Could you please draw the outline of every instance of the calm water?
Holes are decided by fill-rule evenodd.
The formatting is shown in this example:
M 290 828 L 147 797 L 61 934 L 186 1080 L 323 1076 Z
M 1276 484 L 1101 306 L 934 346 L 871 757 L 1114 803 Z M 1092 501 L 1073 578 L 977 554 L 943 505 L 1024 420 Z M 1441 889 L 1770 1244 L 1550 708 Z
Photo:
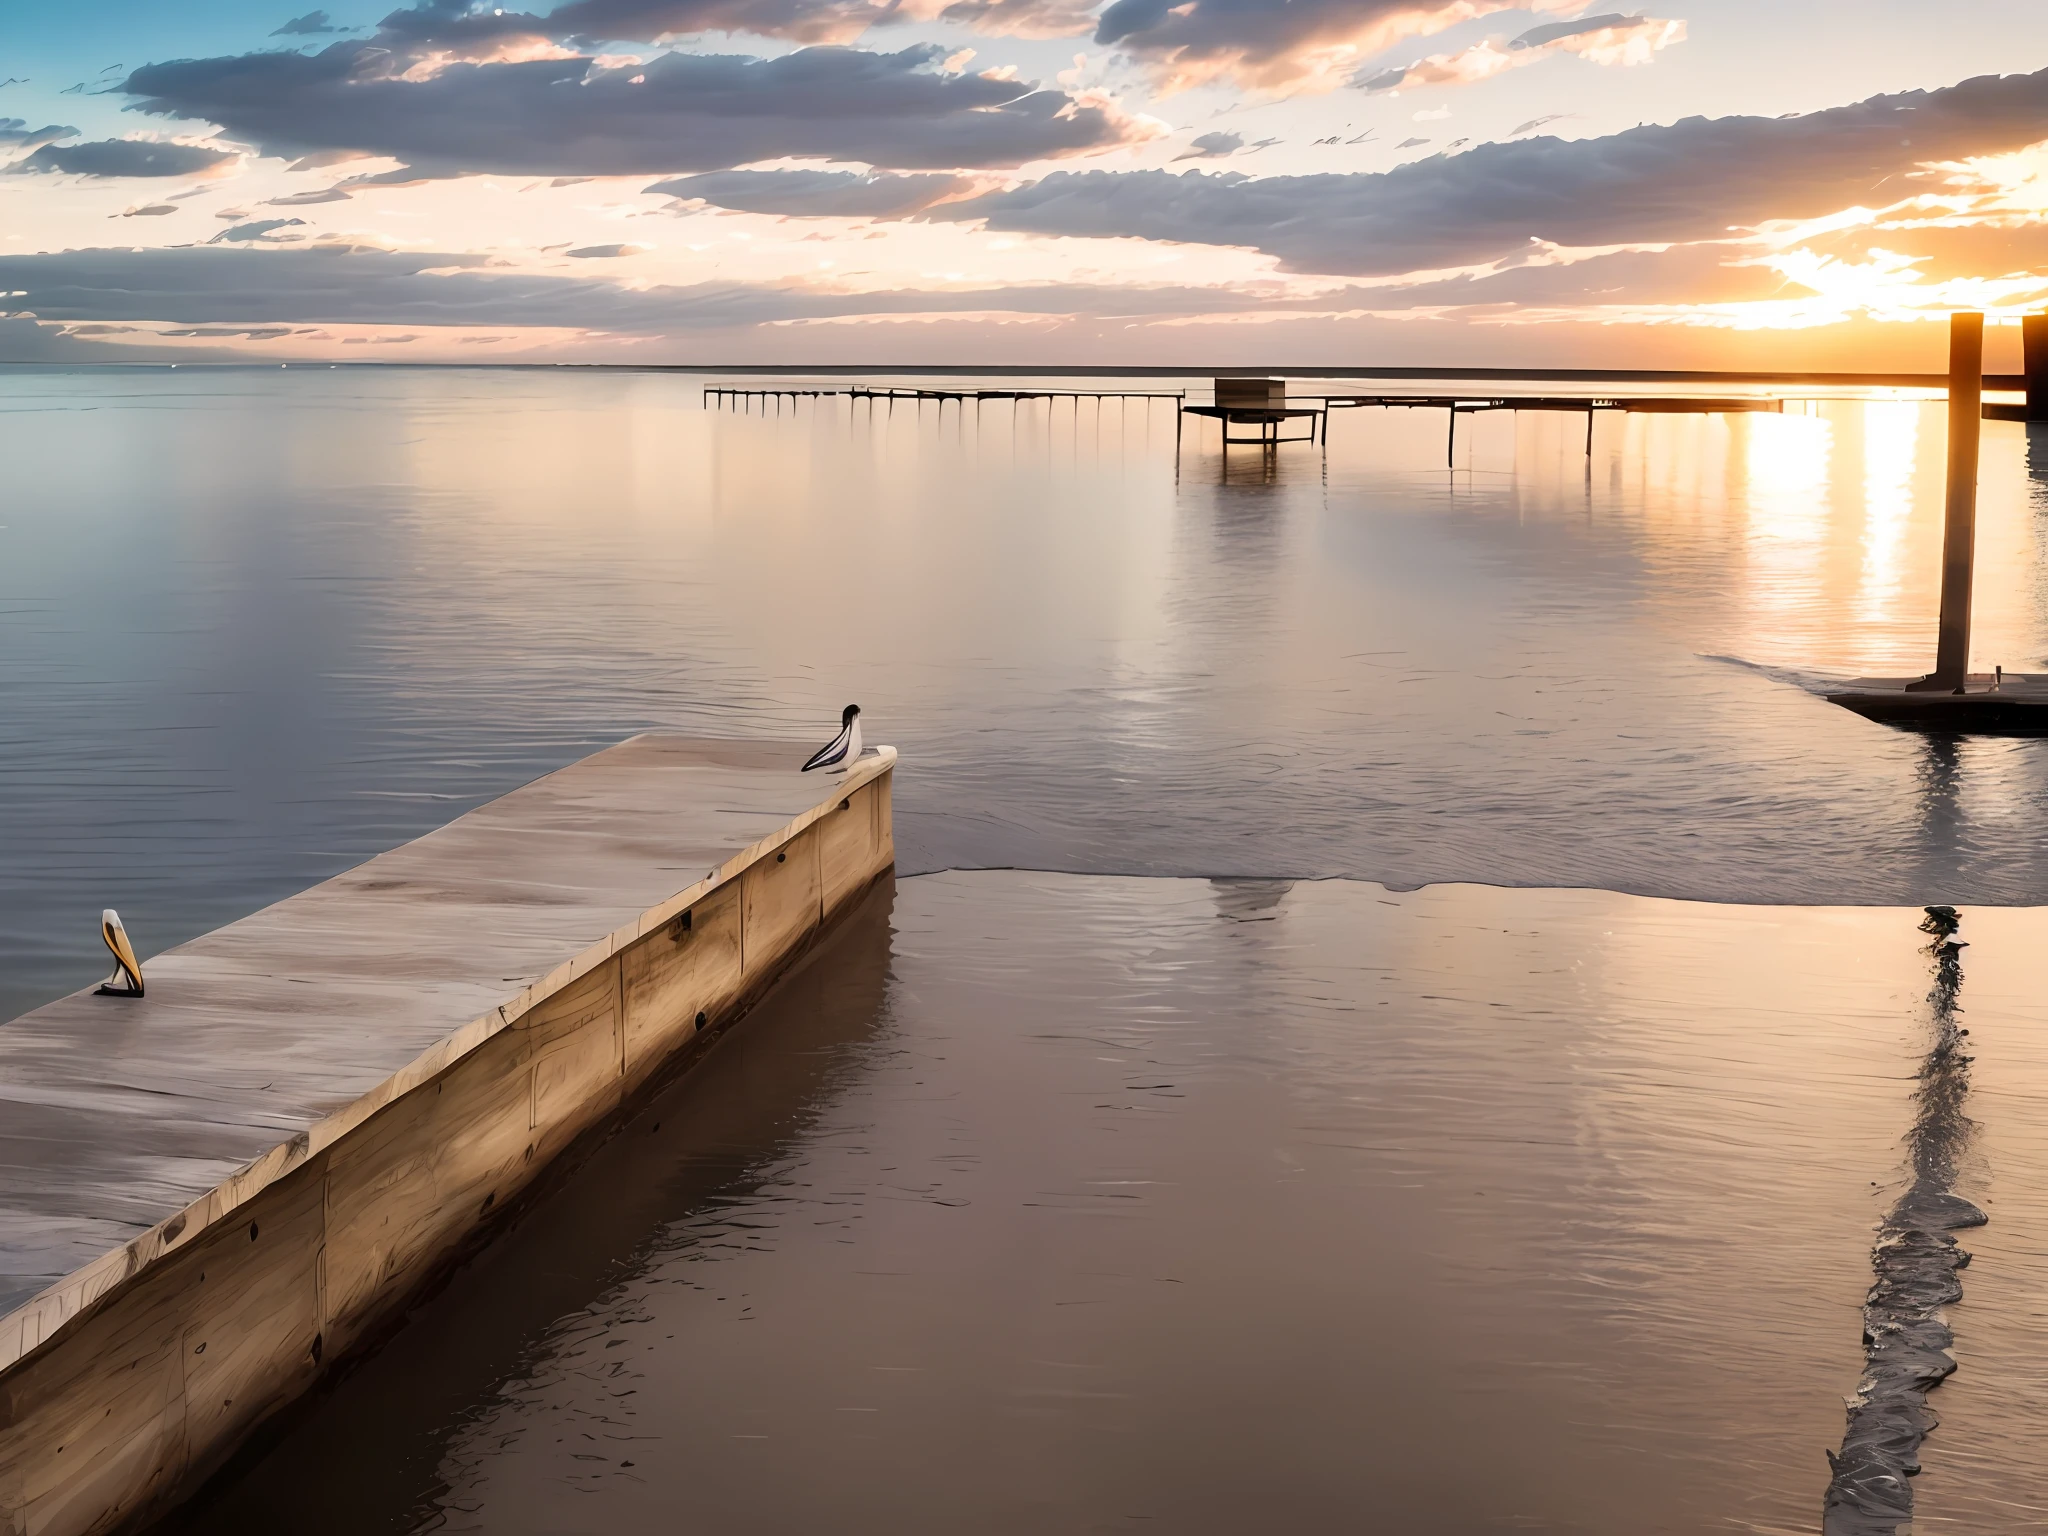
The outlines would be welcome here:
M 908 755 L 899 828 L 904 870 L 1004 865 L 1094 872 L 1481 881 L 1767 902 L 2039 901 L 2048 891 L 2048 743 L 1977 743 L 1946 753 L 1841 713 L 1760 667 L 1843 672 L 1924 667 L 1931 653 L 1943 435 L 1940 407 L 1900 401 L 1831 403 L 1786 416 L 1606 418 L 1588 474 L 1581 417 L 1479 417 L 1460 430 L 1468 471 L 1446 475 L 1439 413 L 1340 415 L 1328 458 L 1289 448 L 1272 477 L 1240 453 L 1227 480 L 1197 444 L 1175 480 L 1171 410 L 1155 405 L 873 411 L 832 401 L 771 417 L 703 413 L 690 376 L 365 370 L 77 373 L 0 369 L 0 1018 L 93 976 L 98 908 L 117 904 L 146 951 L 211 928 L 639 727 L 822 731 L 848 699 Z M 2048 658 L 2048 494 L 2019 425 L 1986 427 L 1978 659 L 2019 669 Z
M 810 1532 L 1344 1531 L 1813 1532 L 1857 1374 L 1872 1226 L 1901 1192 L 1907 1095 L 1930 1036 L 1928 960 L 1914 911 L 1703 906 L 1599 893 L 1437 887 L 1404 895 L 1356 882 L 1220 882 L 977 872 L 907 878 L 497 1250 L 470 1270 L 190 1528 L 209 1536 L 437 1531 L 523 1536 Z M 1963 1188 L 1988 1211 L 1954 1316 L 1961 1370 L 1933 1399 L 1944 1424 L 1925 1448 L 1918 1528 L 1989 1533 L 2048 1528 L 2039 1428 L 2048 1421 L 2048 1316 L 2038 1300 L 2048 1225 L 2048 1008 L 2038 988 L 2039 914 L 1966 910 L 1962 1004 L 1976 1055 Z
M 1951 1315 L 1961 1373 L 1937 1393 L 1917 1516 L 1925 1530 L 2008 1531 L 2048 1521 L 2032 1449 L 2048 1426 L 2046 1033 L 2031 968 L 2048 880 L 2048 742 L 1925 743 L 1835 711 L 1804 686 L 1825 675 L 1922 670 L 1931 656 L 1943 445 L 1942 408 L 1907 400 L 1813 402 L 1780 416 L 1603 418 L 1589 464 L 1580 417 L 1468 418 L 1448 474 L 1439 413 L 1341 414 L 1328 453 L 1218 456 L 1159 403 L 704 412 L 687 376 L 351 370 L 85 373 L 8 369 L 0 387 L 0 1019 L 98 977 L 97 909 L 118 904 L 145 955 L 265 904 L 634 729 L 823 734 L 848 699 L 899 748 L 899 886 L 815 973 L 427 1313 L 206 1517 L 218 1529 L 729 1531 L 1313 1527 L 1373 1516 L 1405 1529 L 1813 1530 L 1858 1373 L 1873 1230 L 1903 1191 L 1933 984 L 1918 904 L 1961 901 L 1971 1067 L 1956 1189 L 1990 1213 Z M 2048 438 L 1986 425 L 1976 662 L 2048 670 Z

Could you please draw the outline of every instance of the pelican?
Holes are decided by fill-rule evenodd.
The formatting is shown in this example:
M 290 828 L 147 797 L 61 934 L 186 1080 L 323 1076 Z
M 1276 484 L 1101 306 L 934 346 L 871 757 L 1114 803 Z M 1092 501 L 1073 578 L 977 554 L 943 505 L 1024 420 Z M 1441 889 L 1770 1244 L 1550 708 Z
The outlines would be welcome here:
M 802 771 L 824 768 L 831 772 L 845 772 L 862 753 L 859 706 L 850 704 L 843 710 L 841 731 L 834 739 L 810 758 L 803 766 Z
M 116 910 L 109 908 L 102 912 L 102 938 L 116 961 L 115 971 L 97 990 L 97 995 L 142 997 L 145 993 L 139 962 Z

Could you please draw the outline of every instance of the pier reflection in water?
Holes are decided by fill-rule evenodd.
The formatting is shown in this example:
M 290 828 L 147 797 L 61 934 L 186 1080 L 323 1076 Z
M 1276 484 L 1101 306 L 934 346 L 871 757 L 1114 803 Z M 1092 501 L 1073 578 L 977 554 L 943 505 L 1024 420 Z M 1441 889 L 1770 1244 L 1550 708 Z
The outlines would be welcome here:
M 1873 1230 L 1927 1171 L 1914 1116 L 1929 1023 L 1921 911 L 1706 906 L 1598 893 L 976 873 L 904 879 L 776 999 L 194 1521 L 194 1532 L 714 1532 L 1385 1529 L 1458 1534 L 1499 1527 L 1605 1532 L 1814 1531 L 1854 1382 Z M 2048 1234 L 2048 1126 L 2022 1106 L 2048 1092 L 2048 1009 L 2031 983 L 2037 916 L 1969 910 L 1974 1110 L 1992 1154 L 1938 1172 L 1990 1212 L 1954 1323 L 1965 1366 L 1940 1392 L 1917 1509 L 1927 1528 L 2004 1532 L 2048 1521 L 2048 1478 L 2018 1444 L 2043 1421 L 2048 1318 L 2019 1300 Z

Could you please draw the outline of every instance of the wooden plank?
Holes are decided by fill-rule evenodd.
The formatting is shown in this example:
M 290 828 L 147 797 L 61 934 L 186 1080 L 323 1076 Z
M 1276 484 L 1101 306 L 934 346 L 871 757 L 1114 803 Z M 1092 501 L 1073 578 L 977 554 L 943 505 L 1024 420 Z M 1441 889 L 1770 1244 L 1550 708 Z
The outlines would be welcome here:
M 328 1154 L 324 1275 L 326 1348 L 332 1354 L 347 1353 L 395 1299 L 409 1296 L 430 1279 L 441 1258 L 469 1226 L 487 1219 L 491 1209 L 516 1193 L 533 1171 L 531 1038 L 523 1031 L 506 1031 L 463 1059 L 457 1068 L 381 1112 Z
M 176 1268 L 195 1277 L 188 1283 L 174 1274 L 163 1278 L 188 1318 L 181 1336 L 184 1394 L 185 1479 L 198 1480 L 210 1473 L 253 1427 L 313 1383 L 323 1356 L 320 1267 L 325 1225 L 325 1167 L 317 1163 L 270 1187 L 179 1258 Z
M 189 1277 L 181 1272 L 137 1297 L 137 1304 L 93 1316 L 82 1322 L 73 1347 L 40 1354 L 0 1381 L 0 1530 L 11 1536 L 73 1536 L 129 1518 L 184 1472 L 185 1452 L 183 1400 L 183 1345 L 185 1312 L 178 1289 Z
M 514 1027 L 528 1034 L 532 1089 L 531 1125 L 535 1164 L 545 1164 L 596 1120 L 619 1107 L 624 1054 L 620 1023 L 618 958 L 614 958 L 524 1015 Z
M 734 882 L 708 896 L 623 953 L 621 957 L 624 1018 L 624 1078 L 629 1089 L 646 1080 L 674 1052 L 688 1042 L 700 1028 L 714 1024 L 740 996 L 743 980 L 741 949 L 741 884 Z
M 881 868 L 880 790 L 873 784 L 854 790 L 817 824 L 822 906 L 827 919 L 865 888 Z
M 760 973 L 780 964 L 793 944 L 822 921 L 818 832 L 809 828 L 771 855 L 750 867 L 743 878 L 743 970 L 750 982 Z
M 895 851 L 893 837 L 893 785 L 877 782 L 877 816 L 878 842 L 876 865 L 878 871 L 895 866 Z

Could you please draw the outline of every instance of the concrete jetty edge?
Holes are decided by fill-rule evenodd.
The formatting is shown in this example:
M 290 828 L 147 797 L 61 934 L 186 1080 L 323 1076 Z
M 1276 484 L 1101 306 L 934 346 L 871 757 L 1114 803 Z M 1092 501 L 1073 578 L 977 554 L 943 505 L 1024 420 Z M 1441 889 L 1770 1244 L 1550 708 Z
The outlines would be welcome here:
M 699 1045 L 743 1014 L 827 926 L 894 865 L 891 793 L 896 750 L 886 747 L 825 783 L 762 770 L 768 796 L 823 796 L 710 866 L 703 876 L 577 951 L 414 1056 L 371 1088 L 287 1136 L 133 1238 L 64 1276 L 0 1316 L 0 1536 L 81 1536 L 139 1528 L 196 1490 L 260 1424 L 391 1328 L 415 1300 L 516 1207 L 522 1192 Z M 723 762 L 711 793 L 749 771 Z M 451 824 L 452 828 L 513 801 L 520 791 Z M 606 758 L 603 752 L 537 784 L 543 785 Z M 487 829 L 501 844 L 522 834 L 511 826 Z

